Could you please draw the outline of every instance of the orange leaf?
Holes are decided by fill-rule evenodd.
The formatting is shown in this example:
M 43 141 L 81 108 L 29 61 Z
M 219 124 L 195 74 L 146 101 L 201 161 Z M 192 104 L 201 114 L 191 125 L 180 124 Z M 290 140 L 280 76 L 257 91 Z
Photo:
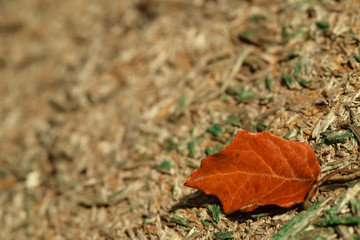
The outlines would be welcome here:
M 283 139 L 268 132 L 254 133 L 246 131 L 240 131 L 232 142 L 223 150 L 217 153 L 211 155 L 202 160 L 200 168 L 194 170 L 187 180 L 185 186 L 202 190 L 207 194 L 216 195 L 220 200 L 226 214 L 239 210 L 247 212 L 255 209 L 260 206 L 273 204 L 283 207 L 289 207 L 299 203 L 303 202 L 306 195 L 313 185 L 320 173 L 320 166 L 312 149 L 307 143 L 299 143 Z

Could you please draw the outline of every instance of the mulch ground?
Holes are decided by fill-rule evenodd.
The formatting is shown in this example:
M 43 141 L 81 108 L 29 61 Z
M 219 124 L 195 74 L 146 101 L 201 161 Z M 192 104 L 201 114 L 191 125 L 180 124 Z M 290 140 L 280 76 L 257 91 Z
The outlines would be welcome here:
M 189 1 L 171 0 L 72 1 L 20 0 L 0 1 L 0 239 L 270 239 L 347 239 L 360 238 L 360 184 L 356 178 L 359 167 L 360 77 L 360 1 L 301 0 L 250 0 L 246 1 L 204 0 Z M 265 130 L 294 141 L 308 142 L 314 150 L 322 168 L 321 177 L 340 169 L 353 169 L 355 176 L 343 175 L 338 182 L 325 182 L 311 200 L 309 210 L 298 206 L 289 209 L 261 208 L 255 212 L 224 215 L 217 199 L 183 185 L 186 179 L 206 155 L 222 150 L 240 129 L 256 132 Z

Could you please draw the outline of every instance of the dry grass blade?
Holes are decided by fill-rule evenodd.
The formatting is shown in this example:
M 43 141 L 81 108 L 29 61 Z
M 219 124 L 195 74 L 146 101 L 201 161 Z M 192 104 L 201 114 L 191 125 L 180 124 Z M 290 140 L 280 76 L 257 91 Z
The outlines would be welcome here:
M 232 68 L 228 75 L 227 75 L 222 83 L 220 90 L 220 94 L 225 92 L 225 91 L 229 85 L 229 83 L 233 80 L 236 75 L 240 70 L 243 63 L 246 58 L 253 50 L 252 48 L 245 48 L 241 53 L 238 58 L 235 64 Z

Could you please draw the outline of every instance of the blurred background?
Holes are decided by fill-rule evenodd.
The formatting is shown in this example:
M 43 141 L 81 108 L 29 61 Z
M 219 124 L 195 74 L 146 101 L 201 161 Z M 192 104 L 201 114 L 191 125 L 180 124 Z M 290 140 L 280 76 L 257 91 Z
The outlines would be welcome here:
M 51 1 L 47 0 L 0 0 L 0 239 L 181 239 L 185 237 L 209 237 L 217 231 L 231 231 L 236 239 L 244 239 L 248 229 L 255 229 L 247 239 L 263 239 L 272 235 L 297 212 L 292 210 L 274 219 L 270 217 L 254 221 L 239 213 L 230 220 L 225 218 L 213 228 L 205 228 L 201 221 L 211 215 L 201 203 L 187 203 L 187 196 L 195 191 L 183 187 L 186 178 L 206 155 L 221 150 L 235 135 L 239 129 L 254 131 L 267 130 L 295 141 L 307 141 L 313 145 L 319 140 L 320 132 L 333 123 L 335 119 L 327 119 L 314 134 L 314 126 L 329 112 L 339 99 L 353 103 L 359 100 L 359 83 L 354 74 L 359 72 L 360 53 L 358 48 L 360 19 L 355 7 L 358 1 L 274 1 L 196 0 L 192 1 L 170 0 L 124 0 L 116 1 L 76 0 Z M 331 146 L 316 151 L 321 163 L 326 165 L 336 153 Z M 351 160 L 358 156 L 350 154 L 357 142 L 353 139 L 345 155 Z M 337 107 L 336 113 L 348 116 L 343 107 Z

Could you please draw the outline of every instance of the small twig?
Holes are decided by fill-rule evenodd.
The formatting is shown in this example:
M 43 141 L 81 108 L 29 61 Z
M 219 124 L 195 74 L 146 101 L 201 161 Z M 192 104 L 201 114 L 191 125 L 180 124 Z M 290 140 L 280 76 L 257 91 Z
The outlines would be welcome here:
M 350 121 L 347 122 L 347 124 L 352 131 L 356 137 L 359 143 L 360 143 L 360 129 L 359 127 L 355 125 L 357 123 L 357 119 L 355 114 L 352 110 L 349 105 L 346 104 L 344 105 L 348 112 L 349 112 L 350 116 Z M 354 124 L 351 123 L 351 122 L 356 123 Z
M 311 204 L 310 203 L 310 198 L 315 195 L 319 187 L 323 184 L 331 177 L 338 173 L 339 173 L 340 170 L 336 170 L 326 175 L 322 178 L 316 182 L 307 194 L 305 198 L 303 203 L 303 207 L 304 209 L 308 209 L 309 208 Z
M 261 222 L 261 220 L 258 220 L 257 222 L 252 228 L 249 233 L 246 237 L 245 240 L 250 239 L 254 234 L 256 230 L 259 226 Z
M 339 177 L 334 177 L 329 179 L 328 181 L 334 182 L 341 181 L 348 181 L 353 180 L 359 177 L 360 177 L 360 170 L 358 169 L 342 169 L 339 171 L 343 171 L 339 173 L 345 172 L 352 173 L 352 174 L 347 175 Z
M 350 123 L 347 123 L 347 124 L 352 131 L 356 137 L 359 143 L 360 143 L 360 131 L 359 127 L 357 127 L 354 125 Z
M 344 105 L 346 109 L 349 113 L 350 115 L 350 119 L 352 122 L 356 122 L 356 115 L 353 111 L 348 104 L 346 104 Z
M 226 89 L 227 88 L 229 83 L 235 76 L 240 70 L 243 63 L 245 59 L 252 51 L 252 49 L 250 48 L 246 48 L 238 58 L 230 73 L 225 79 L 220 89 L 220 93 L 223 93 Z
M 303 208 L 307 210 L 310 206 L 310 198 L 315 195 L 319 187 L 325 183 L 325 182 L 346 181 L 352 180 L 357 178 L 360 177 L 360 169 L 340 169 L 332 172 L 326 175 L 316 182 L 307 194 L 305 198 L 303 204 Z M 342 173 L 353 173 L 348 175 L 339 177 L 332 177 L 337 174 L 341 174 Z

